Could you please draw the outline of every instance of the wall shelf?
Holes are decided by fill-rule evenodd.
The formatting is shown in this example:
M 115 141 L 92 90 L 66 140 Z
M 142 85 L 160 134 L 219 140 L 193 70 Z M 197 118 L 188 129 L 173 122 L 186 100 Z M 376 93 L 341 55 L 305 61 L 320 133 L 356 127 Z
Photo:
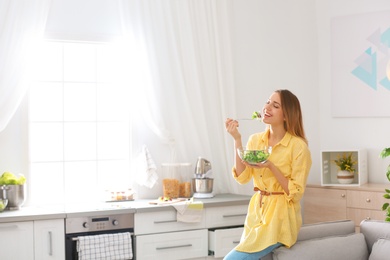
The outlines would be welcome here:
M 367 153 L 365 149 L 352 149 L 348 150 L 325 150 L 321 151 L 321 186 L 359 186 L 367 183 L 368 179 L 367 166 Z M 354 181 L 350 184 L 340 184 L 337 179 L 337 173 L 339 169 L 333 161 L 344 154 L 349 154 L 352 153 L 353 158 L 358 161 L 355 166 L 358 173 L 359 174 L 355 174 Z

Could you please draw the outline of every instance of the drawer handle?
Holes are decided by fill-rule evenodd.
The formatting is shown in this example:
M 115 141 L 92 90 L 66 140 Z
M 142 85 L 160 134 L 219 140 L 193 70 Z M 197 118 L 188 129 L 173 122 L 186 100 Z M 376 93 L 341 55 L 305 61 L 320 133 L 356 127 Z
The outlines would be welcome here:
M 366 217 L 366 220 L 370 220 L 371 218 L 370 217 Z
M 48 252 L 49 256 L 52 256 L 53 254 L 52 237 L 52 232 L 50 231 L 49 230 L 48 234 L 49 250 Z
M 0 226 L 0 229 L 7 230 L 13 229 L 17 229 L 19 227 L 16 225 L 9 225 L 5 226 Z
M 235 240 L 237 241 L 233 241 L 233 244 L 239 244 L 241 242 L 239 241 Z
M 223 218 L 236 217 L 246 216 L 246 214 L 235 214 L 231 215 L 223 215 Z
M 164 220 L 162 221 L 154 221 L 154 224 L 158 224 L 167 223 L 177 222 L 177 220 Z
M 370 203 L 371 201 L 368 197 L 366 200 L 367 203 Z
M 163 247 L 157 247 L 156 250 L 161 250 L 170 249 L 179 248 L 186 247 L 190 247 L 193 245 L 191 244 L 186 244 L 182 245 L 171 246 Z
M 345 198 L 346 195 L 345 194 L 341 194 L 341 197 L 344 198 Z

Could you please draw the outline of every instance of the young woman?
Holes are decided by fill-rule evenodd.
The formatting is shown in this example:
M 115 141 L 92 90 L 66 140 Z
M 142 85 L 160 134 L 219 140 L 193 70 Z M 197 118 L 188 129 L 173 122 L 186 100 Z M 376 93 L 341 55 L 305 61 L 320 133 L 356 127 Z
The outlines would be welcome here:
M 253 165 L 242 161 L 238 155 L 237 148 L 242 148 L 241 134 L 238 130 L 239 125 L 237 121 L 229 118 L 225 122 L 226 131 L 233 137 L 236 152 L 235 163 L 232 171 L 234 179 L 241 184 L 247 183 L 253 179 L 254 187 L 254 192 L 249 205 L 241 241 L 224 259 L 229 260 L 247 259 L 260 259 L 279 246 L 291 247 L 296 242 L 298 233 L 302 223 L 300 200 L 304 193 L 307 179 L 312 163 L 310 153 L 304 131 L 302 120 L 302 114 L 299 101 L 295 95 L 288 90 L 277 90 L 270 97 L 261 111 L 263 121 L 267 126 L 264 132 L 253 134 L 249 138 L 246 148 L 250 150 L 260 150 L 271 145 L 272 152 L 267 161 Z

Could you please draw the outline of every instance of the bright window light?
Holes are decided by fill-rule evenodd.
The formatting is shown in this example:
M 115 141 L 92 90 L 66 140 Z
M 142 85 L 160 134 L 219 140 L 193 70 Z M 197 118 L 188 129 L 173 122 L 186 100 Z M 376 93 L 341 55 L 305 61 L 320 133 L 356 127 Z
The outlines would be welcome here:
M 29 131 L 31 194 L 31 203 L 36 204 L 80 203 L 84 202 L 101 201 L 106 190 L 115 189 L 129 189 L 132 185 L 132 177 L 130 173 L 131 144 L 130 111 L 130 103 L 131 88 L 129 79 L 131 75 L 129 54 L 118 44 L 84 43 L 51 41 L 45 41 L 41 45 L 34 74 L 36 79 L 29 92 Z

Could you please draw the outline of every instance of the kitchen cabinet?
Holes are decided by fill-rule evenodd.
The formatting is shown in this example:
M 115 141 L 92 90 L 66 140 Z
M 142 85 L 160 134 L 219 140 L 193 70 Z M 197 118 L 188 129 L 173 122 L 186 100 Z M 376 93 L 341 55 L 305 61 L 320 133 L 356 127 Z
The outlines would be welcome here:
M 35 260 L 65 260 L 65 238 L 64 223 L 64 219 L 55 219 L 53 220 L 40 220 L 34 221 L 34 234 Z
M 65 259 L 64 224 L 64 219 L 59 219 L 57 220 L 44 220 L 28 221 L 14 222 L 0 223 L 0 238 L 1 244 L 0 259 L 46 260 L 60 260 Z
M 34 230 L 33 221 L 25 221 L 23 222 L 16 222 L 0 223 L 0 238 L 1 244 L 0 255 L 0 259 L 13 259 L 34 260 Z
M 384 212 L 381 210 L 382 206 L 387 200 L 383 198 L 384 190 L 389 187 L 384 184 L 374 184 L 368 183 L 360 186 L 336 187 L 329 186 L 325 187 L 317 185 L 307 185 L 303 201 L 303 212 L 304 224 L 308 224 L 317 222 L 350 219 L 354 221 L 357 228 L 364 219 L 385 220 Z
M 204 209 L 202 220 L 196 223 L 189 223 L 177 222 L 176 217 L 177 213 L 176 209 L 170 206 L 166 207 L 162 210 L 146 212 L 136 212 L 134 216 L 134 230 L 136 245 L 135 251 L 136 259 L 184 259 L 203 258 L 208 256 L 207 230 L 205 224 Z
M 135 250 L 136 259 L 189 259 L 193 260 L 208 259 L 223 259 L 227 252 L 234 248 L 240 240 L 242 232 L 250 197 L 247 200 L 231 203 L 228 200 L 221 204 L 211 205 L 204 204 L 202 220 L 196 223 L 185 223 L 176 221 L 176 209 L 170 206 L 166 206 L 143 212 L 137 211 L 134 218 Z

